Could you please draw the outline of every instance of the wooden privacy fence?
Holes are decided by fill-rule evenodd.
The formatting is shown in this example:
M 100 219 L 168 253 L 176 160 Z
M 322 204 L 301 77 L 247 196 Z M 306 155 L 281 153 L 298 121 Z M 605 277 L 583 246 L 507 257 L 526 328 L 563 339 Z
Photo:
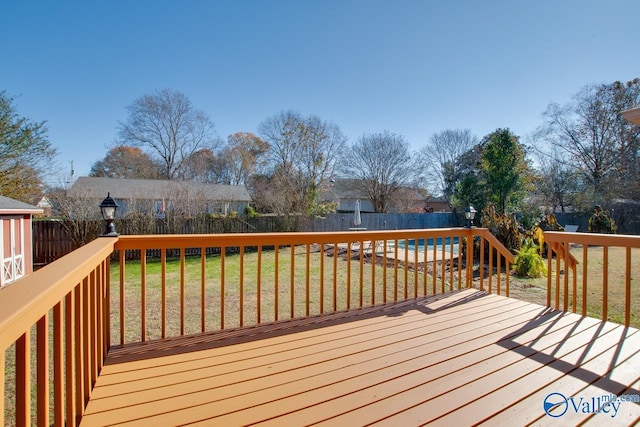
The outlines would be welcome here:
M 69 253 L 76 248 L 72 243 L 67 230 L 62 221 L 54 220 L 49 220 L 45 221 L 33 221 L 33 255 L 34 269 L 50 263 Z
M 277 216 L 262 216 L 254 218 L 207 217 L 189 218 L 170 218 L 166 220 L 152 220 L 152 222 L 128 219 L 116 219 L 116 229 L 124 235 L 207 234 L 238 233 L 269 233 L 289 231 L 303 232 L 346 231 L 352 226 L 353 214 L 339 213 L 320 217 L 305 215 Z M 98 237 L 101 227 L 101 221 L 38 220 L 33 222 L 33 244 L 34 267 L 38 268 L 50 263 Z M 362 222 L 361 227 L 371 230 L 423 229 L 452 227 L 459 226 L 456 214 L 446 213 L 393 213 L 383 214 L 365 213 L 361 215 Z

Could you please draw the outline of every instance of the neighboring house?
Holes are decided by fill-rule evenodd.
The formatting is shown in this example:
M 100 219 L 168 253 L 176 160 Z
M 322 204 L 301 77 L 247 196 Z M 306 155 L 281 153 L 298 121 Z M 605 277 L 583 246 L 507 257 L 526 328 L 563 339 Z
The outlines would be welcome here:
M 252 200 L 244 185 L 235 185 L 213 184 L 197 182 L 161 180 L 129 179 L 90 177 L 79 177 L 68 191 L 68 197 L 95 200 L 96 206 L 109 194 L 119 204 L 118 215 L 125 215 L 133 208 L 138 211 L 153 212 L 159 218 L 163 218 L 168 212 L 187 216 L 202 214 L 216 214 L 227 215 L 233 212 L 243 215 L 245 209 Z
M 436 197 L 425 200 L 425 212 L 453 212 L 448 202 L 442 197 Z
M 336 212 L 355 212 L 356 200 L 360 200 L 360 211 L 363 213 L 370 213 L 374 212 L 373 204 L 371 202 L 357 186 L 359 180 L 354 179 L 340 178 L 333 181 L 323 193 L 323 198 L 325 202 L 333 202 L 337 203 Z
M 52 206 L 50 200 L 45 196 L 40 199 L 37 205 L 38 208 L 42 209 L 43 213 L 42 213 L 44 217 L 50 217 L 52 213 Z
M 323 201 L 328 202 L 332 201 L 337 203 L 337 212 L 354 212 L 357 199 L 360 201 L 360 211 L 363 213 L 373 213 L 375 210 L 372 203 L 358 186 L 359 182 L 357 179 L 342 178 L 338 178 L 331 183 L 325 190 L 322 195 Z M 427 197 L 426 191 L 414 188 L 402 187 L 397 194 L 399 196 L 390 210 L 394 212 L 425 212 L 425 201 Z
M 2 272 L 0 276 L 0 287 L 7 285 L 28 274 L 33 271 L 32 234 L 32 216 L 35 214 L 42 214 L 43 210 L 36 207 L 4 196 L 0 196 L 0 239 L 3 243 L 0 247 L 0 257 Z

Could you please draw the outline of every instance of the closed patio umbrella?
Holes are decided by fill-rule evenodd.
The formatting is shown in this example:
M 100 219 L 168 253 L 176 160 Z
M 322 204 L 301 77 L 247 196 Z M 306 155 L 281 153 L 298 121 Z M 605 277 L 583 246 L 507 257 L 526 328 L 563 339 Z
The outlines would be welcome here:
M 360 204 L 360 200 L 356 200 L 355 207 L 354 215 L 354 219 L 353 221 L 355 226 L 358 227 L 361 223 Z

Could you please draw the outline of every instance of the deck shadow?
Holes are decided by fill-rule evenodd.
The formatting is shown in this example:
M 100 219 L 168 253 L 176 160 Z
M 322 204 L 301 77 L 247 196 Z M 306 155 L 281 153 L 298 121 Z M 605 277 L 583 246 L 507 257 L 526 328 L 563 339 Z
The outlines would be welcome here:
M 485 291 L 471 290 L 458 290 L 394 303 L 390 303 L 296 319 L 292 319 L 252 326 L 248 326 L 226 330 L 209 332 L 129 344 L 122 346 L 111 346 L 105 365 L 110 365 L 155 358 L 223 347 L 312 330 L 324 328 L 372 318 L 385 316 L 392 317 L 400 316 L 409 311 L 415 310 L 429 315 L 482 298 L 487 295 Z M 433 308 L 428 305 L 452 298 L 453 300 Z

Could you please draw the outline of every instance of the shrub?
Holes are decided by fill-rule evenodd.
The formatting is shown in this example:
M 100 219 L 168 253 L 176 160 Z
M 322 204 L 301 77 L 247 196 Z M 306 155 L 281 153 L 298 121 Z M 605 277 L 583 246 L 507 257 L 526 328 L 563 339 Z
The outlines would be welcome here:
M 489 204 L 482 210 L 481 223 L 482 227 L 486 228 L 508 249 L 513 253 L 520 248 L 521 242 L 524 235 L 524 231 L 514 215 L 508 215 L 505 213 L 497 213 L 493 204 Z
M 518 250 L 514 259 L 513 269 L 516 275 L 524 277 L 540 277 L 546 275 L 547 269 L 544 261 L 539 252 L 538 246 L 535 243 L 531 238 L 524 239 L 524 241 L 520 250 Z
M 245 216 L 249 218 L 255 218 L 259 216 L 257 212 L 254 210 L 252 206 L 247 205 L 244 210 Z
M 612 234 L 616 234 L 617 228 L 615 222 L 605 211 L 601 210 L 600 205 L 595 205 L 593 213 L 589 220 L 588 231 L 593 233 Z

